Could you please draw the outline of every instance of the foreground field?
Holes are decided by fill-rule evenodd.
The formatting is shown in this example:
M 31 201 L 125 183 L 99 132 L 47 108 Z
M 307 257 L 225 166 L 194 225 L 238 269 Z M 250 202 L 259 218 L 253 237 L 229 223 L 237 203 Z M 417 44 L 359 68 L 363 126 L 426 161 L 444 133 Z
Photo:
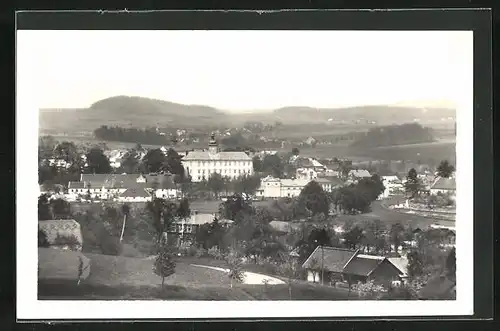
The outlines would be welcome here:
M 289 300 L 289 289 L 287 284 L 272 285 L 267 286 L 261 285 L 235 284 L 232 289 L 226 273 L 206 268 L 195 267 L 190 264 L 196 259 L 181 260 L 177 262 L 176 273 L 165 280 L 166 285 L 162 291 L 160 284 L 162 280 L 152 272 L 152 266 L 153 260 L 121 257 L 92 254 L 84 254 L 91 260 L 91 269 L 89 277 L 77 287 L 76 280 L 70 279 L 40 278 L 38 282 L 38 295 L 40 300 L 106 300 L 202 300 Z M 359 299 L 358 296 L 343 289 L 302 282 L 292 283 L 292 300 L 334 300 Z M 204 263 L 204 260 L 198 260 L 199 263 Z

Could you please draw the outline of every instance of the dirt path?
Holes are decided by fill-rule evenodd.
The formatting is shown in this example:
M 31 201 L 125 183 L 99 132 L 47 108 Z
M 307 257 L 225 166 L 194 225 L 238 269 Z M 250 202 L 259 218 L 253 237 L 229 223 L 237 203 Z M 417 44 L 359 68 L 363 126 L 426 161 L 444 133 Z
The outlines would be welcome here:
M 244 277 L 243 284 L 259 285 L 263 285 L 266 279 L 268 285 L 286 284 L 283 281 L 276 278 L 261 274 L 251 272 L 243 271 Z M 194 267 L 205 268 L 215 270 L 227 273 L 229 273 L 229 269 L 227 269 L 216 267 L 192 264 L 190 265 Z

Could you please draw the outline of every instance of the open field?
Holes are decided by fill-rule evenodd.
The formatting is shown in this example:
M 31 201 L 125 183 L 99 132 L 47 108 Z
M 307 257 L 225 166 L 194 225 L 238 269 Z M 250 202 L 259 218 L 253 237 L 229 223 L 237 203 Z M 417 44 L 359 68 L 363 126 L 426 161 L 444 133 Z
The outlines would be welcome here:
M 210 269 L 191 266 L 192 262 L 204 263 L 204 260 L 197 260 L 193 258 L 185 261 L 179 260 L 176 267 L 176 272 L 165 280 L 166 287 L 161 291 L 161 279 L 151 271 L 153 260 L 100 255 L 96 254 L 84 254 L 91 260 L 91 267 L 90 276 L 77 287 L 76 280 L 47 278 L 39 279 L 38 285 L 39 299 L 96 300 L 110 299 L 119 300 L 132 300 L 136 299 L 155 300 L 165 299 L 172 300 L 289 300 L 288 284 L 266 286 L 262 285 L 234 284 L 232 290 L 226 273 Z M 343 289 L 302 282 L 292 284 L 292 300 L 334 300 L 357 299 L 358 297 Z

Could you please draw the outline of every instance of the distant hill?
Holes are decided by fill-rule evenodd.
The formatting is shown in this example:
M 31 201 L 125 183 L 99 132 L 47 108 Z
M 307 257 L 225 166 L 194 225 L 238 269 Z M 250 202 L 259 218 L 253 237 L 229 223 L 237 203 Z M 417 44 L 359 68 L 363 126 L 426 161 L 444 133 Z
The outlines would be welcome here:
M 226 111 L 202 105 L 186 105 L 160 100 L 131 96 L 115 96 L 94 102 L 89 108 L 81 109 L 40 109 L 40 132 L 76 133 L 91 132 L 102 125 L 145 128 L 151 126 L 171 125 L 181 127 L 210 126 L 223 124 L 230 125 L 237 125 L 249 121 L 259 121 L 265 123 L 272 123 L 279 121 L 285 124 L 301 124 L 338 123 L 375 122 L 379 125 L 398 124 L 410 122 L 416 119 L 422 122 L 436 122 L 448 117 L 455 118 L 455 110 L 444 108 L 428 108 L 393 106 L 366 106 L 343 108 L 286 107 L 266 112 L 260 111 L 240 113 Z

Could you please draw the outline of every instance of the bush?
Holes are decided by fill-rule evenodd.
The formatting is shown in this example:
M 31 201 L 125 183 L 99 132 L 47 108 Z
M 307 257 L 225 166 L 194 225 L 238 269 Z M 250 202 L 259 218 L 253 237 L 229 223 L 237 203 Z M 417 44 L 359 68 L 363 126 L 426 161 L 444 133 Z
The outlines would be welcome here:
M 54 245 L 61 246 L 67 246 L 72 250 L 76 250 L 81 244 L 77 237 L 73 234 L 68 234 L 64 235 L 64 234 L 57 233 L 56 237 L 54 241 Z
M 38 232 L 38 247 L 49 247 L 50 245 L 48 241 L 46 233 L 43 230 L 39 229 Z
M 99 244 L 102 254 L 107 255 L 114 255 L 116 256 L 121 255 L 123 248 L 121 242 L 120 242 L 118 237 L 115 237 L 103 232 L 100 236 Z
M 208 250 L 208 255 L 212 258 L 216 259 L 217 260 L 222 260 L 224 259 L 224 255 L 222 253 L 217 247 L 213 247 Z

